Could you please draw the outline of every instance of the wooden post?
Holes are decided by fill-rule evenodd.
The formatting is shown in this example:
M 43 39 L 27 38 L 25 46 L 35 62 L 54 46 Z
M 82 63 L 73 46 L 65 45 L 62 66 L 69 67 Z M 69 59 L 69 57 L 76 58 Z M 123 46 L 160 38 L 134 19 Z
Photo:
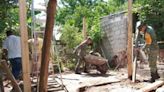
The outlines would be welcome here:
M 50 57 L 50 50 L 51 42 L 53 31 L 54 22 L 54 18 L 56 11 L 57 0 L 49 0 L 47 10 L 47 17 L 46 24 L 45 33 L 43 45 L 42 54 L 41 68 L 39 86 L 39 92 L 47 92 L 47 87 L 48 73 L 48 69 Z
M 7 65 L 6 61 L 7 62 L 8 61 L 2 60 L 1 60 L 0 64 L 1 62 L 1 66 L 0 66 L 2 70 L 6 73 L 8 79 L 9 78 L 10 79 L 12 84 L 15 89 L 14 88 L 15 92 L 22 92 L 22 91 L 18 84 L 17 83 L 17 82 L 11 72 Z
M 86 19 L 87 18 L 83 17 L 83 29 L 82 33 L 85 40 L 87 37 L 87 30 L 86 23 Z
M 151 91 L 156 89 L 161 86 L 164 85 L 164 81 L 157 81 L 153 83 L 143 88 L 142 88 L 138 91 L 136 92 L 151 92 Z
M 19 0 L 19 16 L 20 26 L 21 40 L 22 60 L 22 65 L 23 73 L 22 71 L 23 75 L 24 87 L 24 92 L 31 92 L 31 87 L 30 74 L 29 65 L 30 67 L 29 62 L 29 54 L 28 39 L 27 25 L 26 16 L 26 0 Z
M 132 79 L 132 59 L 133 61 L 132 55 L 133 57 L 132 50 L 133 52 L 132 47 L 133 49 L 132 45 L 133 47 L 132 36 L 132 0 L 128 0 L 128 42 L 127 46 L 128 44 L 127 48 L 127 52 L 128 66 L 128 78 L 131 79 Z

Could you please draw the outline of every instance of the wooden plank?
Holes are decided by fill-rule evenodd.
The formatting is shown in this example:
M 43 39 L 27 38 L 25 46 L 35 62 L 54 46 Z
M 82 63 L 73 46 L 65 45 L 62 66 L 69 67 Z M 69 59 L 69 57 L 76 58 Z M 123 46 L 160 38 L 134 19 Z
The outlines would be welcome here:
M 86 19 L 87 18 L 83 17 L 83 29 L 82 33 L 85 40 L 87 37 L 87 28 L 86 23 Z
M 133 52 L 132 47 L 133 46 L 132 43 L 133 45 L 132 38 L 132 0 L 128 0 L 128 41 L 127 48 L 127 52 L 128 66 L 128 78 L 131 79 L 132 79 L 132 58 L 133 60 L 132 55 L 133 57 L 132 50 Z
M 57 0 L 49 0 L 47 10 L 47 17 L 46 24 L 45 33 L 43 45 L 42 54 L 41 68 L 39 86 L 39 92 L 47 92 L 47 88 L 48 74 L 48 69 L 50 57 L 50 50 L 51 42 L 53 31 L 54 22 L 54 18 L 56 11 Z
M 113 83 L 117 83 L 121 81 L 122 80 L 114 79 L 111 80 L 107 78 L 106 79 L 92 80 L 88 80 L 87 82 L 80 84 L 82 86 L 79 87 L 77 92 L 82 92 L 84 91 L 80 91 L 80 90 L 88 88 L 88 87 L 99 86 L 105 85 Z
M 63 88 L 61 87 L 57 87 L 59 88 L 48 88 L 48 92 L 57 92 L 61 91 L 62 92 L 66 92 L 61 90 L 63 90 Z
M 1 60 L 1 65 L 0 66 L 2 70 L 6 73 L 7 77 L 8 79 L 9 77 L 9 81 L 10 79 L 13 86 L 14 87 L 16 92 L 22 92 L 21 88 L 18 86 L 17 82 L 11 72 L 7 65 L 6 61 L 5 60 Z
M 50 83 L 48 82 L 49 87 L 51 85 L 60 85 L 56 82 Z
M 81 84 L 81 85 L 90 87 L 93 86 L 97 86 L 106 85 L 107 84 L 120 82 L 122 80 L 117 79 L 113 79 L 111 80 L 107 78 L 107 79 L 93 80 L 89 80 L 86 82 Z
M 22 68 L 23 72 L 22 72 L 23 74 L 24 92 L 31 92 L 31 85 L 30 76 L 30 72 L 29 65 L 30 67 L 29 60 L 29 55 L 28 40 L 28 35 L 27 26 L 26 13 L 26 9 L 27 11 L 26 6 L 26 0 L 19 0 L 19 16 L 20 26 L 21 40 L 22 60 Z
M 145 87 L 140 89 L 139 92 L 149 92 L 156 89 L 160 86 L 164 85 L 164 81 L 157 81 Z
M 164 42 L 164 41 L 158 41 L 157 43 L 159 44 L 163 44 Z
M 60 87 L 61 88 L 63 86 L 59 85 L 48 85 L 47 89 L 48 88 L 59 88 Z

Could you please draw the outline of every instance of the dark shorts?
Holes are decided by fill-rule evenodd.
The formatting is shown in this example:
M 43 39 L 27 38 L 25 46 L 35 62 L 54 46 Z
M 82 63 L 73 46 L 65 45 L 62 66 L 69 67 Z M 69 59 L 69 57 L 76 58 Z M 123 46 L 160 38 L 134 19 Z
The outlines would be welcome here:
M 19 58 L 10 58 L 9 60 L 11 64 L 12 68 L 12 74 L 14 75 L 15 79 L 19 79 L 20 77 L 20 75 L 22 71 L 22 59 L 18 57 Z

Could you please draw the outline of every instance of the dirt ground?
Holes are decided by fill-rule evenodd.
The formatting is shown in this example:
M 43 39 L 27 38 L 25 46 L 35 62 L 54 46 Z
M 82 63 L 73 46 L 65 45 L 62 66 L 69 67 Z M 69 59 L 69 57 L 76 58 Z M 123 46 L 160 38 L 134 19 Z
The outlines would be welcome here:
M 78 92 L 76 91 L 83 92 L 138 92 L 138 90 L 151 84 L 152 83 L 144 82 L 143 81 L 148 79 L 150 78 L 150 74 L 148 64 L 139 64 L 137 70 L 137 79 L 136 83 L 134 83 L 131 81 L 127 79 L 127 69 L 125 68 L 114 71 L 110 70 L 108 72 L 106 75 L 102 75 L 97 72 L 96 70 L 92 70 L 90 74 L 82 73 L 81 75 L 73 74 L 66 74 L 62 75 L 63 82 L 65 86 L 69 92 Z M 160 63 L 162 64 L 158 64 L 158 71 L 161 77 L 159 80 L 163 80 L 164 82 L 164 79 L 161 78 L 164 77 L 164 63 Z M 161 92 L 164 92 L 164 86 L 162 86 L 163 91 L 159 91 Z M 156 91 L 151 91 L 154 92 Z
M 118 70 L 112 71 L 114 70 L 110 70 L 104 75 L 100 74 L 98 71 L 94 70 L 90 70 L 90 72 L 89 74 L 85 73 L 80 74 L 73 74 L 75 73 L 71 71 L 67 71 L 63 73 L 62 72 L 62 77 L 58 74 L 53 75 L 49 76 L 49 91 L 47 92 L 138 92 L 138 90 L 142 88 L 151 84 L 152 83 L 144 82 L 142 81 L 150 78 L 150 74 L 148 64 L 139 64 L 137 70 L 137 82 L 135 83 L 127 79 L 127 68 L 123 68 Z M 160 63 L 162 64 L 158 64 L 158 67 L 159 71 L 161 77 L 164 77 L 164 63 Z M 5 92 L 10 92 L 12 88 L 11 85 L 5 87 Z M 164 86 L 164 85 L 159 88 L 163 90 L 163 91 L 157 91 L 160 92 L 164 92 Z M 164 79 L 159 79 L 164 81 Z M 64 86 L 61 85 L 63 84 Z M 151 91 L 154 92 L 156 91 Z M 34 90 L 33 92 L 35 92 Z

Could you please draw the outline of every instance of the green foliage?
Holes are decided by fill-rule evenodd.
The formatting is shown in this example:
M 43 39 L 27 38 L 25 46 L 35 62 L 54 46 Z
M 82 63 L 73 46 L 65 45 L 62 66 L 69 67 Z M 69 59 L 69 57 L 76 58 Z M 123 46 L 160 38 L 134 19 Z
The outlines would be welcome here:
M 0 35 L 1 33 L 0 38 L 0 46 L 2 46 L 2 42 L 5 37 L 5 31 L 8 30 L 15 30 L 13 31 L 17 34 L 19 34 L 19 11 L 18 2 L 15 2 L 18 0 L 0 0 L 0 21 L 1 19 L 0 24 Z M 28 20 L 31 18 L 30 7 L 31 6 L 27 6 L 27 16 Z M 32 2 L 30 1 L 32 0 L 28 0 L 27 4 L 28 3 Z M 32 21 L 28 21 L 28 24 L 31 22 Z M 28 5 L 30 5 L 29 3 Z
M 14 5 L 15 4 L 10 1 L 12 0 L 7 0 L 3 1 L 4 0 L 0 1 L 0 21 L 1 19 L 0 24 L 0 28 L 1 32 L 0 30 L 1 33 L 4 32 L 5 29 L 7 28 L 11 28 L 13 23 L 15 22 L 17 18 L 15 18 L 16 13 L 17 13 L 16 7 L 18 6 Z M 12 17 L 13 15 L 14 17 Z
M 1 0 L 0 3 L 0 35 L 1 33 L 0 38 L 0 46 L 2 46 L 2 42 L 5 37 L 5 31 L 9 29 L 15 29 L 19 27 L 17 27 L 18 25 L 18 20 L 19 22 L 18 17 L 18 10 L 17 6 L 13 0 Z
M 164 0 L 138 0 L 138 2 L 140 2 L 143 7 L 142 8 L 139 12 L 140 14 L 140 20 L 147 22 L 149 25 L 153 26 L 156 31 L 158 40 L 164 40 L 164 35 L 163 37 L 164 33 L 164 17 L 163 19 L 164 15 Z
M 103 0 L 61 0 L 63 7 L 59 7 L 57 16 L 56 18 L 57 24 L 66 25 L 68 24 L 72 26 L 78 27 L 80 31 L 82 30 L 82 21 L 83 17 L 86 17 L 87 23 L 87 31 L 89 31 L 89 37 L 90 35 L 93 39 L 95 44 L 98 44 L 100 42 L 102 35 L 100 28 L 100 18 L 111 13 L 113 13 L 119 10 L 123 10 L 125 8 L 126 4 L 124 4 L 126 0 L 108 0 L 108 2 L 106 2 Z
M 69 69 L 72 70 L 76 69 L 75 68 L 76 62 L 72 60 L 75 60 L 73 59 L 68 62 L 72 62 L 64 65 Z
M 94 44 L 94 47 L 95 49 L 100 42 L 103 35 L 101 30 L 100 29 L 100 20 L 98 19 L 94 21 L 94 24 L 89 32 L 90 37 L 91 37 L 94 42 L 93 46 Z
M 64 30 L 62 32 L 62 37 L 61 38 L 62 42 L 66 43 L 66 47 L 69 49 L 71 49 L 78 45 L 82 40 L 82 33 L 77 31 L 79 31 L 79 29 L 73 26 L 67 25 L 65 25 Z
M 74 69 L 76 64 L 75 65 L 76 61 L 75 63 L 74 58 L 75 58 L 73 52 L 73 48 L 80 44 L 83 38 L 82 39 L 82 34 L 83 33 L 79 32 L 79 28 L 72 26 L 71 26 L 68 24 L 67 23 L 64 27 L 64 29 L 62 31 L 61 41 L 66 44 L 65 48 L 63 48 L 63 51 L 65 52 L 60 53 L 60 56 L 63 66 L 65 66 L 71 70 L 72 70 Z

